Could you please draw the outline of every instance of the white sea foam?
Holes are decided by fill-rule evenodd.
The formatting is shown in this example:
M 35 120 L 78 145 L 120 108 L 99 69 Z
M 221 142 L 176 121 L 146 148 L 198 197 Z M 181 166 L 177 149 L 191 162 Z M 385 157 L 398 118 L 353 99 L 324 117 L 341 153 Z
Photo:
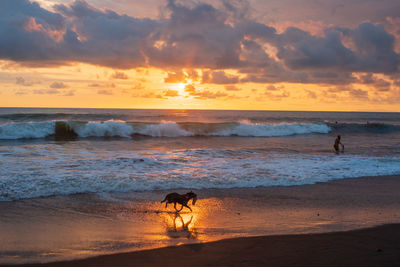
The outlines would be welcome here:
M 134 133 L 133 127 L 130 125 L 122 121 L 109 120 L 105 122 L 89 122 L 85 124 L 79 124 L 69 123 L 73 130 L 81 137 L 114 137 L 112 136 L 129 137 Z
M 55 133 L 55 121 L 47 121 L 45 122 L 34 122 L 18 123 L 14 123 L 4 124 L 0 125 L 0 139 L 6 139 L 10 140 L 19 139 L 26 139 L 43 138 L 50 135 Z
M 269 124 L 241 123 L 234 128 L 214 133 L 213 135 L 228 136 L 232 135 L 253 137 L 267 137 L 286 136 L 299 134 L 320 133 L 325 134 L 330 132 L 330 127 L 325 124 L 311 123 L 291 123 Z
M 119 192 L 185 188 L 195 189 L 204 188 L 221 188 L 311 184 L 340 178 L 400 174 L 399 156 L 370 157 L 351 155 L 342 156 L 326 155 L 306 155 L 272 154 L 264 151 L 251 151 L 220 149 L 206 149 L 159 151 L 111 151 L 95 147 L 85 150 L 77 144 L 73 147 L 55 146 L 51 145 L 29 146 L 12 146 L 5 148 L 0 147 L 0 201 L 6 201 L 19 199 L 53 195 L 59 195 L 89 192 Z
M 136 129 L 135 132 L 136 134 L 140 134 L 155 137 L 172 137 L 191 136 L 195 133 L 182 129 L 177 123 L 173 122 L 163 122 L 165 123 L 155 124 L 150 124 L 146 126 L 142 129 Z

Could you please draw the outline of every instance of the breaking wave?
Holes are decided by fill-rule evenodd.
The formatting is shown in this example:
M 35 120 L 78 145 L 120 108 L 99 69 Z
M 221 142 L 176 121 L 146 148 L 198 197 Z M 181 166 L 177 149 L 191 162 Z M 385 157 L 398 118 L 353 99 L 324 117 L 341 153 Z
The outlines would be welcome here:
M 255 137 L 274 137 L 316 133 L 323 134 L 328 134 L 332 128 L 325 123 L 281 123 L 277 124 L 259 123 L 253 123 L 246 121 L 226 123 L 221 123 L 163 122 L 157 123 L 135 122 L 130 122 L 111 120 L 101 122 L 60 121 L 31 122 L 0 124 L 0 139 L 6 140 L 17 139 L 31 139 L 51 137 L 61 138 L 65 137 L 72 138 L 105 137 L 120 137 L 129 138 L 136 135 L 152 137 L 173 137 L 196 136 L 232 136 Z

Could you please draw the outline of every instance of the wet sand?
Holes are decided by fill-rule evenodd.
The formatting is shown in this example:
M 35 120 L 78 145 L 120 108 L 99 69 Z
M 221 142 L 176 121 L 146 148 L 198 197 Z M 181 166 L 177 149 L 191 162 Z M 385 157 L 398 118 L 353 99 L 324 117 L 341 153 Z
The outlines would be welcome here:
M 173 212 L 172 207 L 166 210 L 159 202 L 167 192 L 163 191 L 131 194 L 83 195 L 44 198 L 5 203 L 0 203 L 0 236 L 2 241 L 0 245 L 0 264 L 14 263 L 51 262 L 91 257 L 115 253 L 119 254 L 57 264 L 53 266 L 136 266 L 189 264 L 197 266 L 212 265 L 234 266 L 239 265 L 300 266 L 399 266 L 400 225 L 392 223 L 400 223 L 400 175 L 337 180 L 313 185 L 243 189 L 228 189 L 196 190 L 200 198 L 191 213 L 186 211 L 178 215 Z M 381 227 L 347 232 L 341 232 L 385 225 Z M 167 246 L 173 247 L 152 250 L 145 250 Z
M 319 266 L 358 266 L 362 267 L 375 266 L 400 266 L 400 224 L 391 224 L 368 229 L 321 234 L 273 236 L 250 237 L 231 239 L 201 244 L 196 244 L 119 254 L 102 256 L 82 260 L 44 264 L 35 264 L 26 266 L 48 267 L 85 266 L 101 267 L 106 266 Z

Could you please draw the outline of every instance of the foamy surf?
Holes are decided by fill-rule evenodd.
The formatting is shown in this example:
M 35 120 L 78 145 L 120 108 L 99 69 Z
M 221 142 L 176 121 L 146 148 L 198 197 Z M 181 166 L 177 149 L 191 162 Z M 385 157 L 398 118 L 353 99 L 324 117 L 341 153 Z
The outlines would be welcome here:
M 174 137 L 197 136 L 231 136 L 254 137 L 273 137 L 315 133 L 326 134 L 332 130 L 326 123 L 286 123 L 286 122 L 275 124 L 242 122 L 224 123 L 190 123 L 164 122 L 156 123 L 134 122 L 131 123 L 122 121 L 109 120 L 104 122 L 85 122 L 63 121 L 58 123 L 63 123 L 79 137 L 83 138 L 92 137 L 130 137 L 134 135 L 140 135 L 152 137 Z M 4 124 L 0 125 L 0 139 L 6 140 L 13 139 L 25 139 L 44 138 L 54 135 L 58 135 L 55 121 L 46 121 L 44 122 L 34 122 L 14 123 Z
M 238 188 L 281 185 L 286 186 L 308 184 L 327 181 L 340 178 L 353 177 L 387 175 L 400 173 L 399 157 L 394 156 L 381 158 L 349 155 L 345 156 L 300 155 L 279 154 L 262 151 L 219 150 L 213 149 L 174 150 L 165 152 L 152 150 L 142 151 L 109 151 L 105 149 L 93 148 L 89 151 L 60 147 L 45 146 L 35 147 L 13 147 L 12 156 L 1 158 L 0 171 L 0 201 L 7 201 L 30 198 L 81 193 L 125 192 L 138 191 L 164 190 L 184 188 L 191 189 L 220 188 Z M 23 157 L 27 158 L 21 163 Z

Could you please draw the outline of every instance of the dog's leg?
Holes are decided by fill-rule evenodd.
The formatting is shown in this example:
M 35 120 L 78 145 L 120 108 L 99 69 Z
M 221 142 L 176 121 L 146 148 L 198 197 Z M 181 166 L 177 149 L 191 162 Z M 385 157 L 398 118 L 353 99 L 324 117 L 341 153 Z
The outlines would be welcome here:
M 183 206 L 187 207 L 192 213 L 192 209 L 188 206 L 186 204 L 184 205 L 182 205 L 182 209 L 183 207 Z
M 179 210 L 175 207 L 176 211 L 179 212 L 183 209 L 183 204 Z

